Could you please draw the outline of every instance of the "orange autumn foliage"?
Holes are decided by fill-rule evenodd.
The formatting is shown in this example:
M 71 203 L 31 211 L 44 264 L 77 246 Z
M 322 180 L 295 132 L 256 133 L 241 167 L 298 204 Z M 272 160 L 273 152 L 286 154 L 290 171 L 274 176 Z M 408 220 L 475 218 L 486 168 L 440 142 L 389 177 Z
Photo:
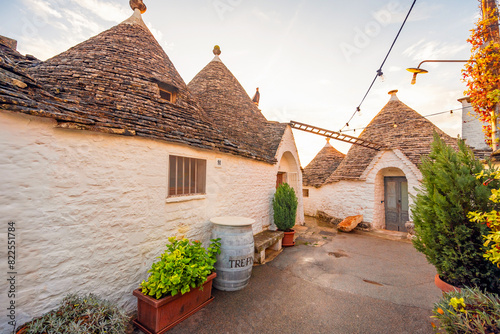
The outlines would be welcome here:
M 498 12 L 495 8 L 484 14 L 482 18 L 476 23 L 476 28 L 471 30 L 471 35 L 467 41 L 471 44 L 471 57 L 464 67 L 463 74 L 463 79 L 467 85 L 466 95 L 470 96 L 470 101 L 473 108 L 473 112 L 482 122 L 486 122 L 489 125 L 483 126 L 483 130 L 486 136 L 486 141 L 491 147 L 491 117 L 495 109 L 497 103 L 500 102 L 500 45 L 498 35 Z

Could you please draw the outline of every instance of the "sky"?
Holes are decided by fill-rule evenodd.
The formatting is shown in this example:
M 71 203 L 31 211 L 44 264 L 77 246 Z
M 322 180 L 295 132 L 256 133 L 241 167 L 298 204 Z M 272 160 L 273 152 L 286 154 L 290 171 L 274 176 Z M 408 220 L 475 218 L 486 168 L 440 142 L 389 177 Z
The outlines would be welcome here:
M 220 45 L 222 52 L 221 58 L 252 98 L 256 87 L 260 88 L 261 98 L 259 107 L 268 120 L 284 122 L 297 121 L 336 131 L 342 129 L 362 100 L 385 57 L 414 0 L 365 0 L 349 1 L 327 0 L 196 0 L 183 1 L 143 0 L 148 8 L 142 18 L 172 61 L 186 84 L 212 60 L 213 45 Z M 464 96 L 465 85 L 462 81 L 462 63 L 427 63 L 421 66 L 430 72 L 418 76 L 416 85 L 410 85 L 412 75 L 405 68 L 416 67 L 422 60 L 467 60 L 470 56 L 470 47 L 466 41 L 480 13 L 478 0 L 417 0 L 413 10 L 382 70 L 386 79 L 377 80 L 361 107 L 361 113 L 356 115 L 344 130 L 347 134 L 357 136 L 390 99 L 388 92 L 397 88 L 400 100 L 424 116 L 461 108 L 460 98 Z M 3 9 L 0 13 L 0 34 L 18 40 L 18 51 L 45 60 L 127 19 L 132 13 L 127 0 L 1 0 Z M 325 138 L 294 130 L 302 167 L 306 166 L 326 143 Z M 458 111 L 452 114 L 448 113 L 427 118 L 454 138 L 461 132 L 461 119 Z M 331 140 L 331 145 L 346 154 L 349 144 Z

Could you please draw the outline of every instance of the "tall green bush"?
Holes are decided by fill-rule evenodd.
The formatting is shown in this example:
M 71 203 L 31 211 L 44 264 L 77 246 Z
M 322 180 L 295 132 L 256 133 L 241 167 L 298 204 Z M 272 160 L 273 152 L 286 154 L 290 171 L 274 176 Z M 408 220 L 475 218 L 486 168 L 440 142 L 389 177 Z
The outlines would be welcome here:
M 291 230 L 295 224 L 296 219 L 296 215 L 298 203 L 295 193 L 294 189 L 286 183 L 281 183 L 278 187 L 275 194 L 273 199 L 274 221 L 275 224 L 279 230 L 287 232 Z
M 487 226 L 470 221 L 467 216 L 470 211 L 476 211 L 487 212 L 491 206 L 489 199 L 491 186 L 485 186 L 475 176 L 485 169 L 480 161 L 476 160 L 472 151 L 467 147 L 463 141 L 458 142 L 459 149 L 458 153 L 435 134 L 431 152 L 428 158 L 424 158 L 420 167 L 423 176 L 422 183 L 412 207 L 413 218 L 415 225 L 416 237 L 413 241 L 415 248 L 426 256 L 427 260 L 436 267 L 438 273 L 443 280 L 458 287 L 471 286 L 476 286 L 492 292 L 500 292 L 498 279 L 500 270 L 484 258 L 485 249 L 483 245 L 483 235 L 487 234 Z

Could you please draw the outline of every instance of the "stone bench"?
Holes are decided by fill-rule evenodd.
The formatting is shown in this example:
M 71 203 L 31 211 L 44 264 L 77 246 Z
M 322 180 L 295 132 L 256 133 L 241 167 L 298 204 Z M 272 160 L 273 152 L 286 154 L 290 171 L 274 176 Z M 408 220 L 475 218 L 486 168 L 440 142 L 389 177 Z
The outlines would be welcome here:
M 255 235 L 254 236 L 254 244 L 255 250 L 254 259 L 254 263 L 263 264 L 265 263 L 266 253 L 266 249 L 269 249 L 280 252 L 282 248 L 282 239 L 284 235 L 283 231 L 276 231 L 266 230 Z

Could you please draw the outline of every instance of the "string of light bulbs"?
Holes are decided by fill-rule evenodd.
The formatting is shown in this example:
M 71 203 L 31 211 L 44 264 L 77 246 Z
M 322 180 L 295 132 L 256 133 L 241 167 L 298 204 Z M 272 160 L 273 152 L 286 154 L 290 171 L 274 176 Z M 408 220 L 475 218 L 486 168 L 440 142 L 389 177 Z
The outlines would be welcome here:
M 454 114 L 455 111 L 457 111 L 465 109 L 472 108 L 472 106 L 468 106 L 466 107 L 448 110 L 447 111 L 439 112 L 427 115 L 420 117 L 427 118 L 444 114 Z M 352 131 L 355 132 L 358 130 L 363 130 L 367 127 L 363 127 L 359 128 L 349 129 L 339 131 L 343 133 Z M 387 123 L 383 123 L 374 125 L 372 125 L 372 127 L 376 127 L 385 126 L 389 124 L 393 124 L 395 122 L 391 122 Z M 406 119 L 406 121 L 418 120 L 421 118 L 409 118 L 411 119 Z M 464 121 L 465 124 L 468 121 Z
M 401 26 L 392 44 L 381 65 L 377 71 L 375 76 L 370 85 L 366 93 L 358 106 L 350 118 L 342 128 L 339 132 L 343 132 L 341 131 L 347 126 L 349 126 L 349 123 L 358 112 L 361 112 L 361 106 L 365 100 L 372 88 L 378 77 L 383 78 L 383 70 L 382 72 L 383 67 L 389 56 L 402 30 L 406 23 L 409 16 L 413 9 L 416 2 L 416 0 L 414 0 Z

